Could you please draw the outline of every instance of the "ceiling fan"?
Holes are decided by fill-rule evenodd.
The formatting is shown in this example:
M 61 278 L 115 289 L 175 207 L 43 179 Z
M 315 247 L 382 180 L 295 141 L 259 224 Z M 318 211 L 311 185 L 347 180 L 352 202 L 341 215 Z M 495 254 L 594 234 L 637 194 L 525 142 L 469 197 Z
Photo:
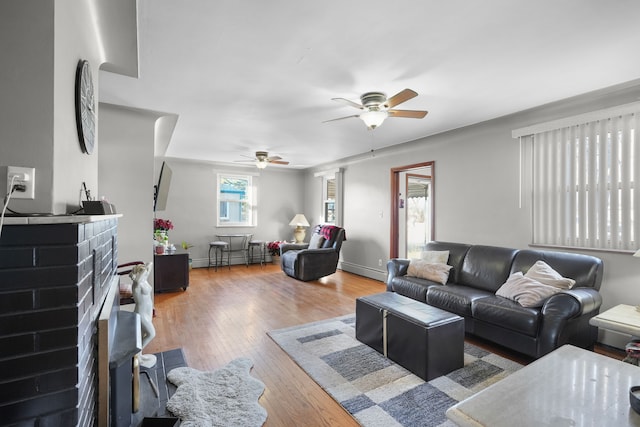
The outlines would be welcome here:
M 427 115 L 429 111 L 409 110 L 399 110 L 392 108 L 417 96 L 416 92 L 410 89 L 405 89 L 389 98 L 383 92 L 367 92 L 360 96 L 361 104 L 344 98 L 332 98 L 332 100 L 342 102 L 364 111 L 360 114 L 343 117 L 324 121 L 323 123 L 355 117 L 360 118 L 370 130 L 377 128 L 388 117 L 400 117 L 421 119 Z
M 255 151 L 255 157 L 253 158 L 246 156 L 244 156 L 251 160 L 236 160 L 236 162 L 254 162 L 257 168 L 262 169 L 266 168 L 269 163 L 287 165 L 290 163 L 287 161 L 282 161 L 282 158 L 278 156 L 269 156 L 267 151 Z

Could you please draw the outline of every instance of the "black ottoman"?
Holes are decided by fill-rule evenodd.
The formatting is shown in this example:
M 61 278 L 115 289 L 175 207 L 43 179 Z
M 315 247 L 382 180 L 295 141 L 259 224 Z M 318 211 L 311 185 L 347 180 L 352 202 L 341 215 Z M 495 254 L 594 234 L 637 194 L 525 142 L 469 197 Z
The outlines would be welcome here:
M 386 292 L 362 297 L 356 299 L 356 338 L 402 366 L 426 381 L 449 373 L 464 366 L 464 321 L 462 317 L 392 292 Z

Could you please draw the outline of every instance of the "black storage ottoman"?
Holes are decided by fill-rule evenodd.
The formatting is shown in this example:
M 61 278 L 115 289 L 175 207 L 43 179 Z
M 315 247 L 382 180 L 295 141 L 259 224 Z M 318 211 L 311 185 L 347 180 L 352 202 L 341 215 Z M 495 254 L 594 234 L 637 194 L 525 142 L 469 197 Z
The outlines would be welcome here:
M 377 294 L 356 298 L 356 338 L 426 381 L 449 373 L 464 366 L 464 319 L 457 315 L 392 292 Z

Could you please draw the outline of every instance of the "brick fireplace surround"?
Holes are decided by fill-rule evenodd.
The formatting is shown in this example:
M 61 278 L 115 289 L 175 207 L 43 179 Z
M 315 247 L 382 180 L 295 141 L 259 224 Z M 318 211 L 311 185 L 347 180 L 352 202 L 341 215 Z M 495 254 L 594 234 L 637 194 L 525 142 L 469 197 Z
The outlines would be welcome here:
M 98 405 L 97 318 L 117 268 L 117 215 L 86 216 L 7 218 L 0 237 L 0 425 L 41 426 L 98 426 Z

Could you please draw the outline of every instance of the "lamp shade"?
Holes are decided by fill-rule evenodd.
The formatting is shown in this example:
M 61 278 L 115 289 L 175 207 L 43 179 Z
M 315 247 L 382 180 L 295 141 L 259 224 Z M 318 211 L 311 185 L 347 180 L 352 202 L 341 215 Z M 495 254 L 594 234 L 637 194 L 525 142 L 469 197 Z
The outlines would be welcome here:
M 303 214 L 296 214 L 289 224 L 290 226 L 303 227 L 309 227 L 310 225 L 306 218 Z
M 364 122 L 369 129 L 374 129 L 382 124 L 384 120 L 388 117 L 387 111 L 374 110 L 370 110 L 360 114 L 359 118 Z

